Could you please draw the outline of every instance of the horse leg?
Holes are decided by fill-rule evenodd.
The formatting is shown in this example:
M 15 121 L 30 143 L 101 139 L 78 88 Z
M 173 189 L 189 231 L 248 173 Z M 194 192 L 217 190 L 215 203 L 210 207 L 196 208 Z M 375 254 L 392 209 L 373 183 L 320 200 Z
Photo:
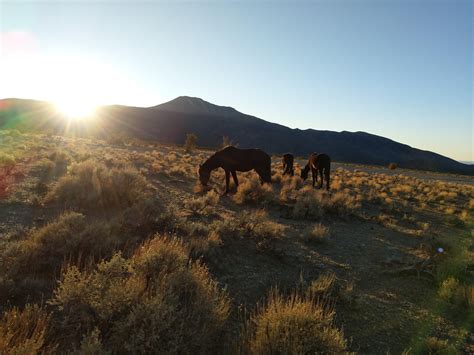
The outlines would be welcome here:
M 328 192 L 330 188 L 330 169 L 329 167 L 325 169 L 326 184 L 326 188 Z
M 317 171 L 313 168 L 311 168 L 312 178 L 312 184 L 313 188 L 314 188 L 317 181 Z
M 229 170 L 225 170 L 226 186 L 225 193 L 223 194 L 227 194 L 229 191 L 229 184 L 230 176 L 230 172 Z
M 323 184 L 323 168 L 321 168 L 319 169 L 320 179 L 321 180 L 320 183 L 318 185 L 318 189 L 322 188 Z
M 231 171 L 232 175 L 236 188 L 237 189 L 239 184 L 238 182 L 237 175 L 235 170 L 233 170 Z

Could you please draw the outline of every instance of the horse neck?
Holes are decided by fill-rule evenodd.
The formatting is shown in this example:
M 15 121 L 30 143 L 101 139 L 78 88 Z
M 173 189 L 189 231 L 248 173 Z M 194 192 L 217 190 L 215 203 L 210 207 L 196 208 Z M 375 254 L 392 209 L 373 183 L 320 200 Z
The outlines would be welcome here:
M 207 170 L 211 171 L 219 167 L 220 167 L 220 159 L 215 155 L 213 155 L 203 163 L 202 167 Z

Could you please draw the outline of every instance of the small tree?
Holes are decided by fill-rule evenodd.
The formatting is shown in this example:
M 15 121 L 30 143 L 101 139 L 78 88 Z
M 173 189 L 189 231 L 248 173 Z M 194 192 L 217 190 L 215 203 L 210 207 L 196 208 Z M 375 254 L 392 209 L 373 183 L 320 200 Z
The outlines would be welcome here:
M 223 136 L 222 142 L 222 146 L 223 148 L 232 144 L 232 143 L 229 137 L 227 136 Z
M 186 136 L 185 145 L 184 143 L 185 152 L 187 153 L 191 153 L 194 149 L 196 146 L 197 140 L 197 136 L 193 133 L 188 133 Z

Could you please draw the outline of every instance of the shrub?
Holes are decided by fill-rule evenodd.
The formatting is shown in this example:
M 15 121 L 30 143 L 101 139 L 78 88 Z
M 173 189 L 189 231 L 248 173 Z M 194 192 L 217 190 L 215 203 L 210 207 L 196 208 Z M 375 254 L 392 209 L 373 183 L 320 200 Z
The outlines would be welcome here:
M 68 207 L 75 207 L 91 209 L 113 207 L 127 207 L 139 201 L 148 197 L 150 188 L 145 178 L 134 169 L 130 167 L 122 169 L 107 169 L 103 164 L 90 160 L 74 165 L 71 170 L 71 174 L 60 178 L 55 186 L 45 197 L 45 202 L 58 201 Z
M 75 267 L 70 267 L 65 273 L 51 301 L 54 311 L 54 326 L 63 336 L 60 350 L 66 350 L 70 343 L 77 347 L 82 336 L 95 332 L 102 335 L 101 344 L 113 352 L 147 353 L 151 352 L 190 353 L 213 352 L 219 345 L 219 339 L 229 313 L 229 302 L 226 295 L 211 278 L 206 268 L 199 263 L 190 263 L 185 248 L 179 240 L 157 236 L 137 249 L 130 259 L 125 259 L 118 253 L 108 261 L 103 261 L 92 272 L 81 272 Z
M 190 153 L 195 149 L 197 141 L 197 137 L 195 134 L 191 133 L 186 135 L 186 139 L 184 144 L 184 148 L 186 153 Z
M 357 202 L 356 204 L 355 198 L 344 192 L 337 192 L 329 196 L 331 197 L 324 199 L 324 208 L 325 212 L 343 217 L 345 217 L 353 213 L 358 207 Z
M 35 305 L 27 305 L 22 311 L 16 308 L 4 312 L 0 320 L 0 354 L 34 354 L 54 352 L 54 346 L 49 346 L 45 344 L 46 334 L 49 322 L 49 315 L 41 308 Z
M 336 278 L 335 274 L 331 273 L 327 273 L 319 276 L 318 279 L 312 281 L 305 291 L 307 296 L 312 299 L 326 299 L 336 296 L 335 294 Z
M 392 162 L 392 163 L 389 164 L 388 167 L 390 170 L 394 170 L 397 169 L 398 165 L 397 167 L 397 164 Z
M 188 243 L 189 244 L 190 254 L 195 258 L 204 257 L 206 258 L 214 256 L 222 245 L 223 243 L 219 233 L 214 230 L 204 237 L 195 237 L 190 239 Z
M 248 322 L 242 343 L 244 349 L 251 353 L 266 354 L 281 353 L 285 354 L 336 353 L 344 352 L 346 348 L 346 342 L 341 331 L 336 328 L 333 321 L 335 312 L 322 302 L 318 302 L 311 298 L 294 293 L 288 298 L 283 297 L 277 290 L 271 290 L 267 303 L 257 309 Z
M 253 176 L 244 182 L 239 185 L 236 193 L 234 196 L 234 201 L 239 204 L 249 203 L 250 204 L 268 204 L 274 201 L 275 199 L 274 193 L 271 185 L 267 184 L 261 184 L 259 179 L 255 176 Z
M 438 294 L 440 298 L 447 302 L 457 305 L 469 304 L 472 290 L 473 289 L 466 286 L 460 284 L 458 280 L 452 277 L 449 277 L 442 282 L 438 291 Z
M 16 162 L 15 158 L 12 155 L 4 153 L 5 152 L 0 152 L 0 172 L 2 172 L 2 170 L 8 172 L 13 168 Z
M 304 233 L 303 237 L 306 242 L 326 242 L 328 238 L 329 233 L 329 229 L 320 223 L 318 223 L 313 226 L 308 228 Z
M 28 234 L 25 239 L 10 243 L 3 254 L 2 269 L 13 279 L 23 278 L 28 275 L 51 278 L 66 260 L 72 260 L 76 262 L 99 258 L 101 256 L 110 255 L 115 248 L 119 244 L 117 226 L 111 223 L 87 222 L 83 215 L 75 212 L 69 212 L 62 215 L 58 220 Z
M 209 190 L 206 195 L 199 197 L 193 197 L 189 199 L 184 202 L 185 208 L 189 209 L 193 214 L 208 214 L 210 207 L 216 206 L 219 201 L 219 194 L 213 190 Z
M 323 214 L 323 208 L 321 196 L 317 191 L 310 187 L 306 187 L 301 189 L 299 193 L 295 204 L 293 208 L 293 215 L 295 218 L 314 219 L 319 219 Z
M 426 349 L 429 354 L 457 354 L 458 352 L 456 348 L 452 345 L 449 344 L 447 340 L 442 340 L 438 338 L 434 337 L 428 337 L 425 342 L 425 345 Z

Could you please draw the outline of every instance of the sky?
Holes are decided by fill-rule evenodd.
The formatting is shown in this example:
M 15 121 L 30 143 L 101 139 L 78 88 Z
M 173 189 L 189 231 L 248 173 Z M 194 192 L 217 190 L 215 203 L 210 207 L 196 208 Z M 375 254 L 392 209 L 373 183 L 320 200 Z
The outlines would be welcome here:
M 469 0 L 392 0 L 273 1 L 192 1 L 39 1 L 29 2 L 0 0 L 0 98 L 15 97 L 61 101 L 79 100 L 83 103 L 153 106 L 183 95 L 195 96 L 218 105 L 231 106 L 242 112 L 294 128 L 342 131 L 362 131 L 383 136 L 421 149 L 433 151 L 461 161 L 474 161 L 473 88 L 473 2 Z

